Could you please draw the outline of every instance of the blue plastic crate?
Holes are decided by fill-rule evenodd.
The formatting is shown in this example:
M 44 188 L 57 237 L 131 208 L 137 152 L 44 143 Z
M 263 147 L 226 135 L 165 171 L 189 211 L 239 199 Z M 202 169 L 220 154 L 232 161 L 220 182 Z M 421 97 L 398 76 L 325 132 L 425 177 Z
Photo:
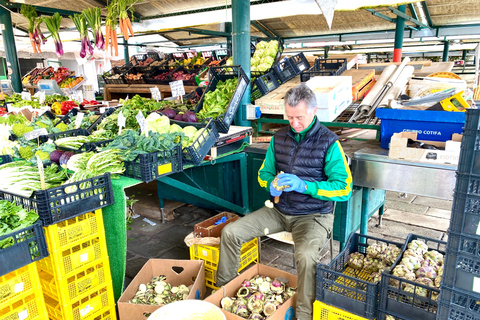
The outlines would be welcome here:
M 461 112 L 435 111 L 404 110 L 380 108 L 376 110 L 376 115 L 381 121 L 381 148 L 388 149 L 391 137 L 394 133 L 398 133 L 406 131 L 411 132 L 417 132 L 417 140 L 436 141 L 449 141 L 454 133 L 462 134 L 463 128 L 465 121 L 465 113 Z

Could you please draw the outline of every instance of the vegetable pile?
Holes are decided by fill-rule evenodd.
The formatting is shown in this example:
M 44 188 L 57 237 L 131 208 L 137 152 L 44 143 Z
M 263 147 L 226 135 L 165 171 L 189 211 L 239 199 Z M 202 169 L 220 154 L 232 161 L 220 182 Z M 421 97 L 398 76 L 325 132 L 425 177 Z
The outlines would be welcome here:
M 238 78 L 234 77 L 236 78 L 228 79 L 225 81 L 220 81 L 218 82 L 214 91 L 210 91 L 204 94 L 203 107 L 197 114 L 197 118 L 204 121 L 207 117 L 211 117 L 214 119 L 218 118 L 218 116 L 225 113 L 229 103 L 235 91 L 236 87 L 238 83 Z
M 221 300 L 221 306 L 223 309 L 246 319 L 262 320 L 270 316 L 286 301 L 295 294 L 296 288 L 289 287 L 285 283 L 278 279 L 273 279 L 259 275 L 249 280 L 244 280 L 237 292 L 235 297 L 226 297 Z
M 273 40 L 268 42 L 264 41 L 260 41 L 257 45 L 253 56 L 251 59 L 251 71 L 262 71 L 260 72 L 268 71 L 272 66 L 274 64 L 278 49 L 279 44 L 277 40 Z
M 151 281 L 147 284 L 140 284 L 138 290 L 133 298 L 129 302 L 133 304 L 158 305 L 163 306 L 172 302 L 177 301 L 183 300 L 187 299 L 190 292 L 190 290 L 187 286 L 182 284 L 178 286 L 173 286 L 166 281 L 166 277 L 161 275 L 153 277 Z
M 31 210 L 27 210 L 17 205 L 6 200 L 0 200 L 0 236 L 5 235 L 32 225 L 37 221 L 39 217 L 35 212 Z M 15 240 L 11 237 L 1 240 L 0 241 L 0 249 L 4 249 L 13 245 Z
M 413 240 L 408 244 L 407 249 L 403 254 L 401 262 L 393 269 L 392 274 L 397 277 L 418 283 L 428 287 L 436 288 L 440 288 L 443 274 L 444 262 L 444 255 L 436 250 L 429 250 L 428 246 L 423 241 L 417 240 Z M 416 294 L 417 296 L 428 297 L 431 291 L 425 288 L 404 283 L 401 289 L 407 292 Z M 436 301 L 439 297 L 439 292 L 432 292 L 431 297 Z M 390 285 L 398 287 L 398 281 L 391 279 Z

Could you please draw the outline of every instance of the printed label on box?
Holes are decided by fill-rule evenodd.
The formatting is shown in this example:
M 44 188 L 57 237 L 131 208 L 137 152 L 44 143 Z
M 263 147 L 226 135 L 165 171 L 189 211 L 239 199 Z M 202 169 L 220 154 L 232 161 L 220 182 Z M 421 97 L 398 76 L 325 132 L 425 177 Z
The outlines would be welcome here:
M 480 293 L 480 278 L 478 277 L 474 277 L 473 285 L 472 290 L 473 291 L 479 293 Z
M 20 320 L 24 320 L 28 318 L 29 314 L 28 315 L 28 310 L 26 310 L 28 309 L 24 310 L 18 313 L 18 319 Z
M 172 163 L 169 163 L 165 164 L 158 166 L 158 174 L 161 175 L 171 172 L 172 172 Z
M 88 261 L 88 253 L 85 253 L 81 255 L 80 258 L 80 262 L 82 263 Z
M 206 257 L 208 256 L 208 252 L 206 250 L 202 250 L 202 255 Z
M 81 309 L 80 308 L 80 313 L 81 317 L 84 317 L 85 316 L 93 310 L 93 308 L 89 305 L 88 304 L 85 308 Z

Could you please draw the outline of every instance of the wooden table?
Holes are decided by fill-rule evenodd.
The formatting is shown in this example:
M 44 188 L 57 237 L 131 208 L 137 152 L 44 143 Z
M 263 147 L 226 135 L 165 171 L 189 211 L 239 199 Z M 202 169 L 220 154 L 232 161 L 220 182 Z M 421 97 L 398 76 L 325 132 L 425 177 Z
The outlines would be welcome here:
M 104 88 L 104 100 L 109 101 L 113 99 L 125 98 L 128 94 L 130 98 L 136 94 L 148 97 L 152 96 L 151 95 L 150 88 L 157 87 L 161 93 L 163 98 L 171 96 L 171 90 L 169 85 L 138 84 L 133 85 L 131 84 L 107 84 Z M 185 86 L 185 92 L 189 93 L 197 88 L 197 86 Z

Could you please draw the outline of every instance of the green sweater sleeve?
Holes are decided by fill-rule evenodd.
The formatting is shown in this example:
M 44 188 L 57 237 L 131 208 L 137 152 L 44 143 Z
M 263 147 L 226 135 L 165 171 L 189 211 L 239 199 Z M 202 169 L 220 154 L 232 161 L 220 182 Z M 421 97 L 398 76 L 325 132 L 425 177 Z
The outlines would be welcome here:
M 274 138 L 272 138 L 270 142 L 269 147 L 266 154 L 265 159 L 261 167 L 258 172 L 258 181 L 261 187 L 265 188 L 269 192 L 271 183 L 274 179 L 276 175 L 276 162 L 274 154 Z
M 335 143 L 331 145 L 326 154 L 324 171 L 328 179 L 326 181 L 306 182 L 307 186 L 306 194 L 318 199 L 330 201 L 347 201 L 351 195 L 352 189 L 352 177 L 344 152 L 338 140 Z

